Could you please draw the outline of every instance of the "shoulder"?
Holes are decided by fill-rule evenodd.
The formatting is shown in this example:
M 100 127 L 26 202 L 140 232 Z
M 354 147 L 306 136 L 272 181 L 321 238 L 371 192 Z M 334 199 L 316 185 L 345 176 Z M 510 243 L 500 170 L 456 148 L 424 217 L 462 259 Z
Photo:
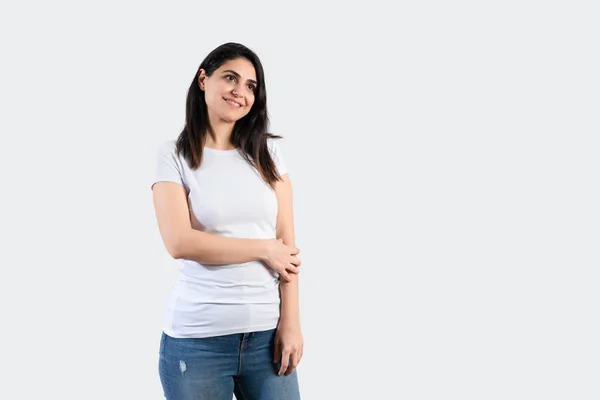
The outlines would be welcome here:
M 176 140 L 166 140 L 168 141 L 163 141 L 158 144 L 157 147 L 157 152 L 162 153 L 174 153 L 176 148 Z
M 160 165 L 164 166 L 169 165 L 177 168 L 181 170 L 185 168 L 187 164 L 182 154 L 178 154 L 176 146 L 176 140 L 167 140 L 161 142 L 157 144 L 156 149 L 156 157 Z
M 277 138 L 268 138 L 267 141 L 267 146 L 272 158 L 274 158 L 276 162 L 283 162 L 283 158 L 282 148 L 279 142 L 283 139 Z
M 282 176 L 289 172 L 286 164 L 285 159 L 280 146 L 278 142 L 282 139 L 276 138 L 268 138 L 267 143 L 269 151 L 277 169 L 278 173 Z
M 279 158 L 281 154 L 281 150 L 280 141 L 283 139 L 277 138 L 268 138 L 267 141 L 267 146 L 271 154 Z
M 182 159 L 178 153 L 177 155 L 176 140 L 167 140 L 159 143 L 156 147 L 156 154 L 159 158 L 171 160 L 178 163 L 182 164 Z
M 282 139 L 270 137 L 268 138 L 267 139 L 267 145 L 269 148 L 270 149 L 275 148 L 273 147 L 278 146 L 278 141 Z

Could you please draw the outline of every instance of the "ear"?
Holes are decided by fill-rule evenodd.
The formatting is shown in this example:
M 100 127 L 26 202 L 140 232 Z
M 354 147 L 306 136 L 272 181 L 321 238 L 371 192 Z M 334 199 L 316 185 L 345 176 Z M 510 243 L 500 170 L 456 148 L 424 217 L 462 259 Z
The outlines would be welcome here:
M 206 74 L 204 69 L 200 69 L 199 72 L 198 79 L 198 83 L 201 90 L 204 91 L 205 89 Z

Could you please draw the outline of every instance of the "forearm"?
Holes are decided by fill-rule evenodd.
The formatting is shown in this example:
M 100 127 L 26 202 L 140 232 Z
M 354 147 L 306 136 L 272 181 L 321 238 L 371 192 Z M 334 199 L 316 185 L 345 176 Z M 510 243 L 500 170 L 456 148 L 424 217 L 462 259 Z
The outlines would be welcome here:
M 176 258 L 190 260 L 205 264 L 220 265 L 242 263 L 253 261 L 264 260 L 266 240 L 256 239 L 234 238 L 230 238 L 191 229 L 180 239 Z
M 289 274 L 290 278 L 290 281 L 280 280 L 280 295 L 281 299 L 280 316 L 282 322 L 290 322 L 299 324 L 300 320 L 299 313 L 299 274 Z M 279 230 L 278 235 L 287 246 L 295 247 L 294 233 L 292 228 L 285 230 Z
M 281 309 L 281 314 L 280 318 L 282 322 L 300 323 L 299 306 L 299 290 L 298 279 L 299 275 L 295 274 L 290 274 L 291 280 L 288 282 L 284 281 L 280 281 Z

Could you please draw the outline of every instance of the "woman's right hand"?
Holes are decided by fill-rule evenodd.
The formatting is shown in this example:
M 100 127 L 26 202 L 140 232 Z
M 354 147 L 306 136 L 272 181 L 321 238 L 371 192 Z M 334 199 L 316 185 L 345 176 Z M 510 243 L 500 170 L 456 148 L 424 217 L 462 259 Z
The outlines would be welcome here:
M 289 273 L 298 274 L 301 262 L 297 255 L 299 253 L 299 249 L 284 244 L 282 239 L 268 239 L 266 247 L 265 258 L 264 260 L 267 265 L 278 273 L 285 281 L 289 282 L 290 278 Z

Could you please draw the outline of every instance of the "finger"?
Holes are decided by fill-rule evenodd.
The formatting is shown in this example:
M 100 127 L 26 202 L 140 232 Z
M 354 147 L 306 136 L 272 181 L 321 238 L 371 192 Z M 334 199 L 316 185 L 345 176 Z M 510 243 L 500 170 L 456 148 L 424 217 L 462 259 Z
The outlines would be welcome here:
M 276 363 L 280 362 L 281 358 L 281 350 L 282 352 L 281 346 L 279 340 L 277 340 L 275 341 L 274 352 L 274 357 L 273 362 Z
M 296 368 L 299 362 L 298 352 L 296 351 L 294 352 L 292 352 L 290 359 L 290 363 L 286 372 L 285 373 L 286 375 L 290 375 Z
M 298 248 L 294 248 L 292 249 L 290 254 L 292 255 L 296 255 L 299 254 L 300 250 Z
M 292 264 L 289 264 L 286 270 L 292 273 L 297 274 L 299 273 L 299 269 Z
M 301 259 L 296 256 L 292 256 L 292 260 L 291 263 L 297 267 L 299 267 L 301 264 Z
M 284 374 L 287 370 L 289 366 L 290 353 L 289 348 L 284 348 L 282 352 L 282 356 L 280 369 L 278 373 L 278 377 Z
M 284 277 L 283 278 L 286 282 L 290 282 L 291 279 L 288 273 L 284 270 L 285 271 L 280 272 L 280 277 Z

